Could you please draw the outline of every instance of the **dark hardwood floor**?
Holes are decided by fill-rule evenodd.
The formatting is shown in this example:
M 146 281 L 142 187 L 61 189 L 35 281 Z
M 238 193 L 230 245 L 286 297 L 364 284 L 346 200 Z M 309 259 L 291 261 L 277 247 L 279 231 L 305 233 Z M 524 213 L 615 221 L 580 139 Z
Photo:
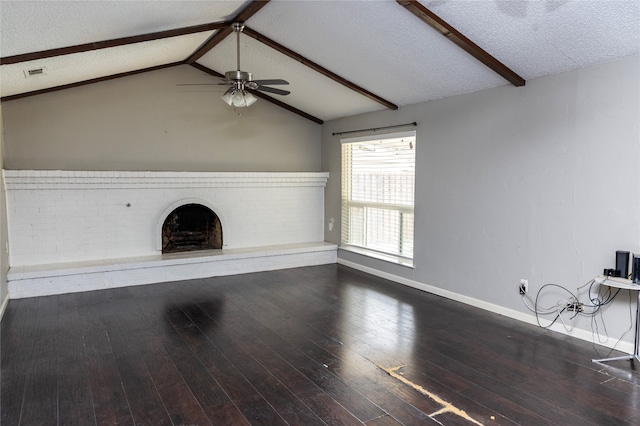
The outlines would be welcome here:
M 1 425 L 285 425 L 427 425 L 511 425 L 640 425 L 640 375 L 629 362 L 606 367 L 590 362 L 596 355 L 593 345 L 336 265 L 321 266 L 10 301 L 1 324 Z

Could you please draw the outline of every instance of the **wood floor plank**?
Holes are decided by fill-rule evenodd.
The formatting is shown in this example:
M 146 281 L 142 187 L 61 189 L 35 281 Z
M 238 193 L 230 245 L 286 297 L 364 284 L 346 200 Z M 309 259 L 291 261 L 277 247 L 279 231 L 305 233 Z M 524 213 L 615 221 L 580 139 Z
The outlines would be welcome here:
M 367 426 L 395 426 L 402 425 L 402 424 L 392 417 L 388 415 L 385 415 L 367 422 L 366 423 Z
M 326 425 L 341 426 L 355 426 L 363 423 L 337 401 L 328 394 L 320 389 L 316 391 L 299 395 L 299 397 Z
M 218 384 L 211 379 L 206 371 L 200 364 L 196 362 L 196 372 L 192 372 L 190 368 L 194 361 L 195 356 L 190 353 L 181 356 L 181 351 L 172 352 L 181 366 L 178 368 L 171 357 L 161 346 L 142 356 L 143 360 L 153 380 L 160 397 L 168 412 L 174 424 L 211 424 L 202 407 L 204 405 L 214 405 L 220 401 L 215 395 L 223 395 L 222 401 L 228 401 L 225 394 L 220 392 Z
M 93 400 L 89 362 L 86 354 L 83 333 L 84 320 L 78 307 L 77 295 L 72 294 L 67 297 L 59 297 L 58 302 L 58 313 L 56 321 L 56 337 L 54 341 L 58 381 L 58 424 L 78 425 L 95 424 L 95 412 Z
M 282 380 L 291 391 L 324 422 L 328 425 L 358 425 L 363 424 L 347 410 L 296 369 L 285 359 L 280 356 L 262 342 L 258 341 L 254 341 L 252 347 L 252 354 L 276 377 Z
M 627 425 L 631 425 L 636 426 L 640 425 L 640 416 L 636 416 L 632 418 L 627 420 L 624 424 Z
M 341 365 L 345 372 L 349 377 L 349 383 L 359 385 L 360 393 L 367 396 L 387 411 L 394 411 L 407 424 L 419 424 L 431 422 L 424 414 L 416 411 L 412 405 L 407 405 L 405 401 L 399 400 L 395 394 L 381 386 L 372 386 L 372 381 L 359 378 L 371 372 L 370 370 L 376 368 L 370 361 L 364 358 L 360 358 L 359 362 L 369 369 L 366 373 L 362 373 L 363 367 Z M 307 340 L 308 346 L 304 346 L 303 352 L 317 363 L 324 365 L 327 369 L 335 374 L 340 375 L 338 371 L 333 370 L 332 367 L 340 363 L 331 357 L 331 355 Z M 429 412 L 435 411 L 436 405 L 429 407 Z M 351 355 L 350 359 L 358 358 L 355 353 Z M 367 389 L 376 389 L 375 393 Z M 264 331 L 259 333 L 264 336 Z M 426 399 L 420 398 L 421 402 Z M 410 416 L 412 412 L 414 417 Z
M 553 423 L 571 424 L 575 419 L 575 415 L 564 410 L 558 407 L 551 401 L 547 401 L 540 398 L 540 392 L 537 392 L 533 395 L 518 391 L 512 386 L 506 384 L 492 377 L 472 368 L 458 360 L 451 358 L 433 350 L 423 349 L 421 352 L 421 356 L 436 364 L 450 373 L 458 375 L 471 383 L 475 383 L 479 386 L 505 399 L 511 403 L 521 407 L 532 414 L 543 418 Z M 418 364 L 413 368 L 419 372 L 420 367 L 424 362 Z
M 89 371 L 88 365 L 83 361 L 65 364 L 61 369 L 59 365 L 58 376 L 58 423 L 66 425 L 75 425 L 82 426 L 96 423 L 95 411 L 93 401 Z
M 195 425 L 204 426 L 213 424 L 187 385 L 183 382 L 179 382 L 175 385 L 167 384 L 157 387 L 158 392 L 171 420 L 174 425 Z
M 617 378 L 613 378 L 598 371 L 588 369 L 584 369 L 582 373 L 569 382 L 572 386 L 580 388 L 580 392 L 586 392 L 590 394 L 595 394 L 600 397 L 595 405 L 602 405 L 608 407 L 611 411 L 615 411 L 618 415 L 623 416 L 622 412 L 629 410 L 628 414 L 632 417 L 640 415 L 640 398 L 628 400 L 628 395 L 636 391 L 637 393 L 638 386 L 630 382 L 626 382 Z M 621 404 L 625 407 L 615 407 L 621 401 L 625 401 Z M 613 386 L 611 383 L 617 383 Z
M 0 365 L 3 378 L 13 374 L 24 375 L 33 360 L 33 353 L 35 342 L 33 334 L 37 328 L 38 318 L 37 311 L 38 301 L 35 299 L 19 299 L 13 301 L 8 305 L 0 325 L 0 351 L 2 362 Z
M 56 425 L 58 420 L 57 411 L 57 375 L 55 371 L 47 373 L 45 372 L 30 374 L 25 379 L 24 400 L 22 406 L 20 420 L 20 424 L 29 425 Z
M 341 358 L 336 357 L 319 347 L 308 346 L 304 352 L 307 356 L 318 361 L 324 361 L 327 369 L 347 382 L 359 392 L 397 420 L 405 424 L 420 424 L 433 422 L 427 415 L 438 410 L 442 407 L 431 399 L 392 379 L 377 366 L 369 360 L 353 352 Z
M 16 425 L 20 424 L 21 413 L 24 394 L 26 377 L 14 374 L 8 375 L 2 374 L 0 378 L 0 424 Z
M 163 425 L 172 425 L 171 420 L 151 377 L 142 359 L 135 355 L 131 355 L 127 357 L 120 357 L 116 360 L 123 386 L 134 420 L 136 424 Z
M 263 397 L 242 375 L 217 347 L 210 342 L 195 328 L 188 327 L 185 319 L 180 317 L 174 312 L 168 318 L 178 327 L 186 327 L 194 331 L 180 334 L 180 337 L 184 340 L 207 370 L 216 380 L 242 414 L 251 424 L 270 424 L 277 425 L 286 423 L 268 403 Z
M 251 425 L 237 407 L 231 401 L 214 406 L 210 406 L 204 407 L 205 412 L 213 425 L 223 425 L 246 426 Z
M 266 368 L 262 365 L 239 343 L 230 335 L 218 329 L 214 336 L 210 336 L 210 340 L 232 363 L 235 367 L 253 386 L 277 412 L 284 420 L 291 424 L 319 425 L 323 422 Z M 196 322 L 202 324 L 208 313 L 190 304 L 188 309 L 185 313 L 194 318 Z M 210 306 L 204 306 L 209 311 L 213 308 Z M 215 308 L 212 316 L 217 312 Z
M 536 394 L 542 385 L 547 390 L 542 397 L 550 401 L 563 409 L 573 413 L 577 416 L 590 420 L 595 420 L 596 424 L 618 424 L 638 414 L 638 410 L 634 409 L 628 402 L 611 400 L 602 396 L 597 392 L 576 386 L 569 380 L 565 381 L 543 376 L 520 384 L 514 388 L 518 391 L 524 391 L 530 394 Z
M 532 412 L 526 408 L 505 398 L 495 394 L 485 389 L 476 386 L 472 388 L 463 390 L 463 394 L 468 398 L 495 412 L 500 412 L 499 418 L 503 417 L 516 424 L 524 425 L 549 426 L 556 424 L 556 422 L 546 419 Z
M 259 341 L 266 345 L 283 358 L 288 360 L 291 365 L 308 379 L 338 402 L 357 418 L 361 421 L 366 421 L 378 417 L 384 413 L 379 407 L 327 370 L 326 366 L 308 357 L 300 349 L 296 348 L 279 336 L 266 329 L 260 329 L 257 323 L 251 328 L 259 331 L 259 337 L 254 339 Z M 240 329 L 236 329 L 237 334 L 242 334 Z M 249 329 L 244 329 L 242 333 L 248 333 Z
M 312 360 L 305 355 L 292 349 L 285 349 L 280 353 L 288 358 L 294 366 L 308 378 L 324 391 L 348 410 L 357 418 L 364 422 L 378 417 L 385 412 L 373 402 L 362 395 L 348 385 L 330 372 L 323 366 Z
M 14 426 L 39 424 L 262 425 L 310 424 L 326 425 L 471 424 L 460 411 L 484 424 L 549 425 L 553 424 L 640 425 L 639 372 L 628 363 L 594 364 L 590 359 L 597 357 L 592 344 L 397 284 L 336 264 L 26 299 L 10 300 L 0 327 L 0 422 Z
M 89 371 L 91 386 L 91 390 L 96 421 L 98 425 L 114 424 L 119 425 L 133 425 L 134 421 L 130 406 L 125 392 L 117 365 L 115 357 L 108 355 L 97 355 L 89 358 Z
M 384 414 L 382 410 L 366 398 L 361 395 L 327 370 L 326 367 L 308 357 L 301 351 L 293 346 L 283 338 L 256 321 L 250 326 L 245 325 L 244 329 L 240 328 L 240 324 L 236 322 L 234 332 L 248 340 L 253 335 L 253 339 L 270 347 L 273 351 L 289 361 L 293 367 L 343 406 L 359 420 L 364 421 L 372 419 Z M 257 339 L 254 334 L 259 335 Z
M 218 331 L 213 342 L 238 370 L 279 414 L 284 420 L 291 424 L 318 425 L 324 424 L 301 400 L 277 379 L 279 378 L 284 380 L 287 376 L 277 376 L 273 374 L 255 358 L 251 354 L 254 344 L 243 340 L 242 344 L 236 343 L 232 337 L 226 333 Z
M 218 405 L 229 401 L 229 397 L 217 381 L 209 373 L 205 367 L 193 352 L 187 346 L 178 345 L 168 349 L 169 355 L 173 361 L 182 379 L 189 387 L 200 404 L 204 406 Z

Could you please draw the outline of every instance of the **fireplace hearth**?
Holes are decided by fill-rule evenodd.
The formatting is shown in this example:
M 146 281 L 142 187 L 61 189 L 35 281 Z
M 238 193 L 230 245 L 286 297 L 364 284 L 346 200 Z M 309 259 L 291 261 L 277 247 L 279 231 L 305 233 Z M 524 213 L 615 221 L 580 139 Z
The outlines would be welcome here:
M 221 223 L 218 217 L 212 210 L 205 206 L 198 204 L 187 204 L 177 208 L 166 217 L 162 229 L 162 253 L 171 253 L 201 250 L 221 249 L 223 244 Z

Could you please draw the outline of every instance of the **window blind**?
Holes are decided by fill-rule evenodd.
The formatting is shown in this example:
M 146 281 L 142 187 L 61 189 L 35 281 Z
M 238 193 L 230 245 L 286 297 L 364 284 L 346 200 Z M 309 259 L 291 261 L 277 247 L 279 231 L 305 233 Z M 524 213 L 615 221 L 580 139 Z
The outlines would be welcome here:
M 374 138 L 362 138 L 346 139 L 342 141 L 342 243 L 405 258 L 413 258 L 415 161 L 415 131 L 398 134 L 378 136 Z

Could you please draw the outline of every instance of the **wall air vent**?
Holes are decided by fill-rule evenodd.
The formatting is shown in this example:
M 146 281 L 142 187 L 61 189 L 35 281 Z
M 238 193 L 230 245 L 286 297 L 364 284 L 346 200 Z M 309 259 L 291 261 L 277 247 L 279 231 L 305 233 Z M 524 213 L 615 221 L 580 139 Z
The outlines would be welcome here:
M 28 78 L 36 76 L 45 74 L 45 68 L 43 67 L 41 68 L 37 68 L 28 70 L 24 70 L 23 72 L 25 76 L 25 78 Z

